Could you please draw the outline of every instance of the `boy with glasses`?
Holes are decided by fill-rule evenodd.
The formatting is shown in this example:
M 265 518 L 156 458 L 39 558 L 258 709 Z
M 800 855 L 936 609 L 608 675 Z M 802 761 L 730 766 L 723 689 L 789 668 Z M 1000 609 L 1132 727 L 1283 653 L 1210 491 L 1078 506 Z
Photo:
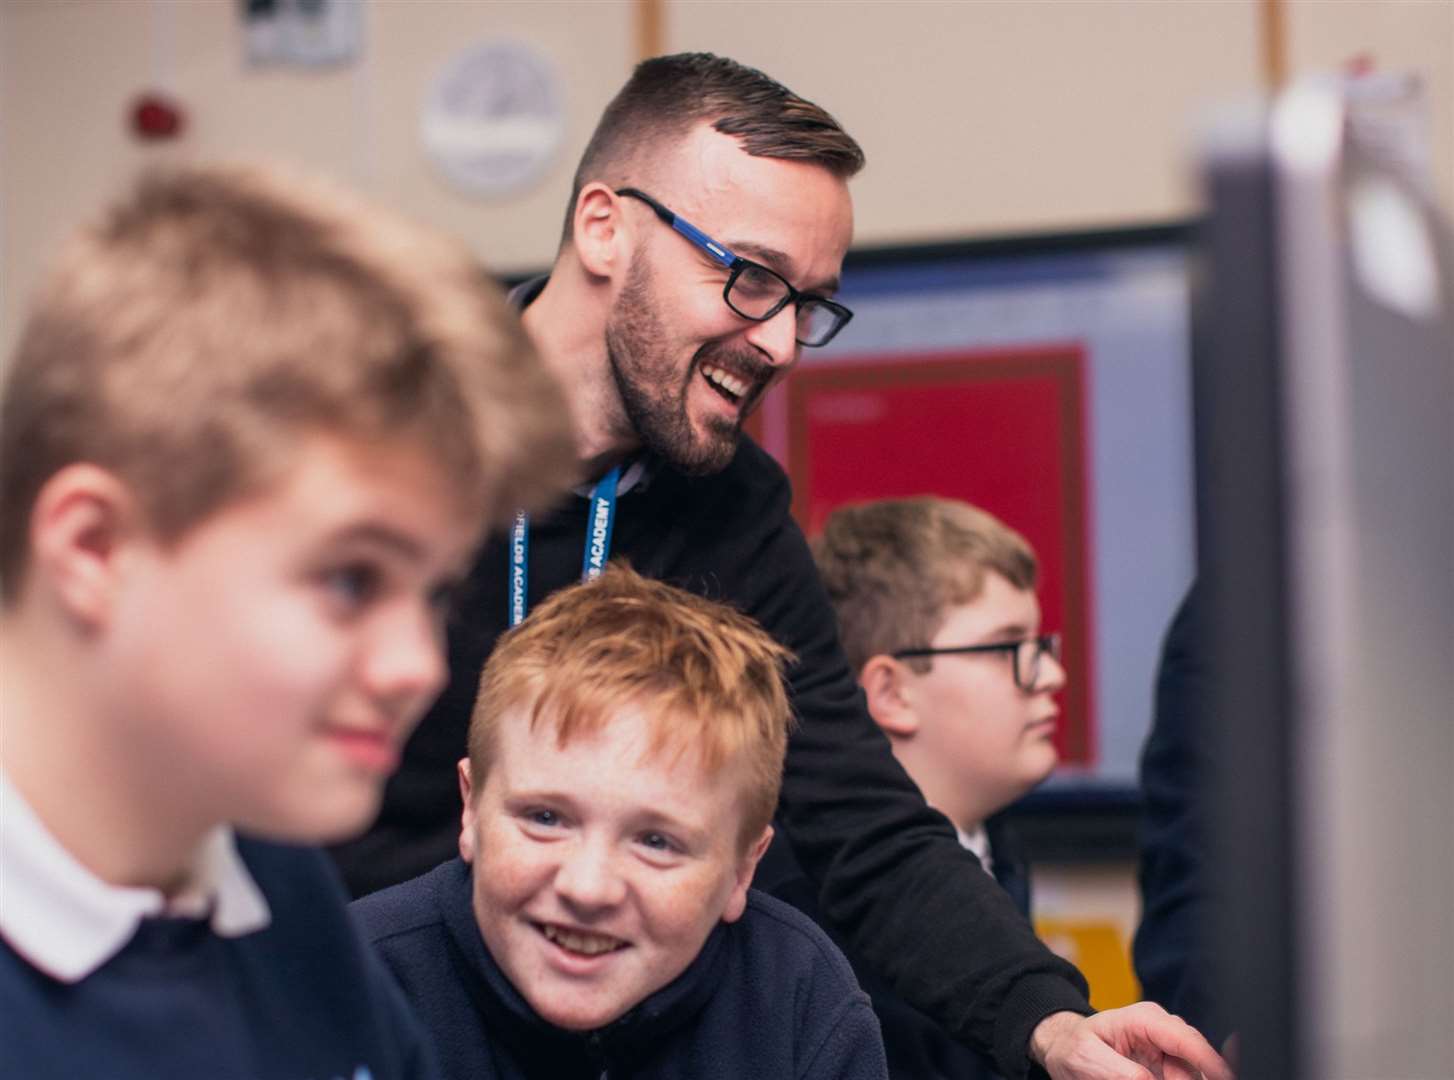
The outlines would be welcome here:
M 986 512 L 960 501 L 926 496 L 844 506 L 830 515 L 812 551 L 837 615 L 844 648 L 864 690 L 872 718 L 887 735 L 894 753 L 931 804 L 951 820 L 963 846 L 973 852 L 1028 916 L 1030 881 L 1000 811 L 1045 779 L 1055 767 L 1056 693 L 1066 684 L 1057 635 L 1042 633 L 1035 555 L 1023 537 Z M 872 995 L 883 1027 L 891 1074 L 898 1078 L 962 1078 L 988 1074 L 988 1061 L 954 1041 L 891 991 L 855 956 L 859 978 Z M 782 847 L 775 844 L 760 873 L 760 886 L 812 913 L 817 909 L 812 888 Z

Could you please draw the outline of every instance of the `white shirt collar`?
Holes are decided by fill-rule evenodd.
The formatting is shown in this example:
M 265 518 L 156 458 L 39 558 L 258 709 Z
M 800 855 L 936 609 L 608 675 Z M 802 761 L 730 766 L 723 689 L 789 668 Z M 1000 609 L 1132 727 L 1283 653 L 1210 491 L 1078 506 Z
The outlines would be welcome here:
M 982 823 L 971 833 L 967 833 L 956 825 L 956 831 L 961 846 L 973 853 L 979 860 L 986 873 L 993 873 L 993 862 L 990 844 L 986 828 Z
M 184 894 L 169 902 L 160 889 L 114 886 L 97 877 L 63 848 L 0 770 L 0 935 L 33 966 L 66 983 L 79 982 L 102 966 L 130 940 L 143 918 L 164 913 L 202 915 L 209 911 L 212 930 L 224 937 L 238 937 L 265 928 L 271 920 L 268 905 L 237 851 L 232 830 L 222 825 L 207 834 L 197 852 Z

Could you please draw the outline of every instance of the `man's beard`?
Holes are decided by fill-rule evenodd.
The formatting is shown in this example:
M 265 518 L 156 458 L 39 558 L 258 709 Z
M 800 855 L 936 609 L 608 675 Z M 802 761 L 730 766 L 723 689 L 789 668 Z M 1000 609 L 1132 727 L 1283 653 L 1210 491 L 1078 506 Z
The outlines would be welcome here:
M 639 252 L 608 321 L 605 338 L 612 375 L 628 421 L 646 448 L 686 475 L 707 475 L 719 472 L 730 463 L 740 438 L 741 421 L 751 400 L 745 400 L 735 420 L 712 414 L 705 419 L 706 433 L 700 437 L 693 429 L 687 407 L 689 389 L 703 359 L 725 349 L 712 343 L 699 348 L 684 372 L 679 372 L 673 359 L 660 350 L 665 335 L 654 307 L 652 276 Z M 761 360 L 737 358 L 734 369 L 756 370 L 762 366 Z

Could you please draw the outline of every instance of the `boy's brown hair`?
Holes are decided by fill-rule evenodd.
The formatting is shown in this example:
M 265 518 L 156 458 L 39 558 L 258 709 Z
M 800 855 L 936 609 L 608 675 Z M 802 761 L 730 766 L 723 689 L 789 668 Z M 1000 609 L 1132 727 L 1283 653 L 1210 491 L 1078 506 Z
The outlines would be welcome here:
M 998 573 L 1018 590 L 1034 589 L 1039 571 L 1034 552 L 1022 536 L 989 513 L 965 502 L 934 496 L 917 496 L 842 506 L 829 515 L 822 532 L 812 543 L 813 556 L 837 614 L 844 649 L 855 672 L 872 656 L 929 645 L 951 607 L 972 602 L 982 593 L 986 572 Z M 916 670 L 926 670 L 930 658 L 910 658 L 904 661 Z
M 748 617 L 734 610 L 612 564 L 597 579 L 556 592 L 502 639 L 484 668 L 469 730 L 469 756 L 475 792 L 482 791 L 494 753 L 497 727 L 507 717 L 552 725 L 560 747 L 579 735 L 601 731 L 624 708 L 640 709 L 653 729 L 649 754 L 693 752 L 708 773 L 740 760 L 749 774 L 738 844 L 744 851 L 770 822 L 777 803 L 791 714 L 782 674 L 792 655 Z
M 179 168 L 146 174 L 130 194 L 71 242 L 34 301 L 11 362 L 0 410 L 0 590 L 12 603 L 26 574 L 29 515 L 46 480 L 70 463 L 90 462 L 117 474 L 133 490 L 161 539 L 173 540 L 221 506 L 273 479 L 300 435 L 321 434 L 371 441 L 402 439 L 430 451 L 452 484 L 461 512 L 488 520 L 549 497 L 570 481 L 574 456 L 563 397 L 536 359 L 517 319 L 476 261 L 458 246 L 323 183 L 253 166 Z
M 748 155 L 813 163 L 845 181 L 859 172 L 866 161 L 862 150 L 825 109 L 797 95 L 761 71 L 721 56 L 698 52 L 655 57 L 638 64 L 628 81 L 607 106 L 575 171 L 561 245 L 570 243 L 576 204 L 583 186 L 596 179 L 615 187 L 649 182 L 632 171 L 648 169 L 662 146 L 679 140 L 698 123 L 708 122 L 721 133 L 736 137 Z

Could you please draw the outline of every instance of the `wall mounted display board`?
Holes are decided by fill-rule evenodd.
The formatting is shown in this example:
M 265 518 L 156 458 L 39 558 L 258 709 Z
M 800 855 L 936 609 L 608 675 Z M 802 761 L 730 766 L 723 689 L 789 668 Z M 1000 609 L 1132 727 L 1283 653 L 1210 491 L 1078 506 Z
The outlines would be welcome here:
M 1191 453 L 1188 225 L 1169 226 L 851 252 L 840 297 L 856 318 L 829 347 L 805 350 L 799 369 L 765 401 L 749 429 L 792 475 L 797 518 L 810 536 L 843 501 L 931 492 L 969 500 L 995 513 L 1027 536 L 1041 557 L 1045 628 L 1064 633 L 1069 685 L 1062 699 L 1061 770 L 1021 808 L 1064 839 L 1061 855 L 1127 854 L 1133 843 L 1137 758 L 1149 726 L 1154 674 L 1162 635 L 1192 576 L 1195 559 Z

